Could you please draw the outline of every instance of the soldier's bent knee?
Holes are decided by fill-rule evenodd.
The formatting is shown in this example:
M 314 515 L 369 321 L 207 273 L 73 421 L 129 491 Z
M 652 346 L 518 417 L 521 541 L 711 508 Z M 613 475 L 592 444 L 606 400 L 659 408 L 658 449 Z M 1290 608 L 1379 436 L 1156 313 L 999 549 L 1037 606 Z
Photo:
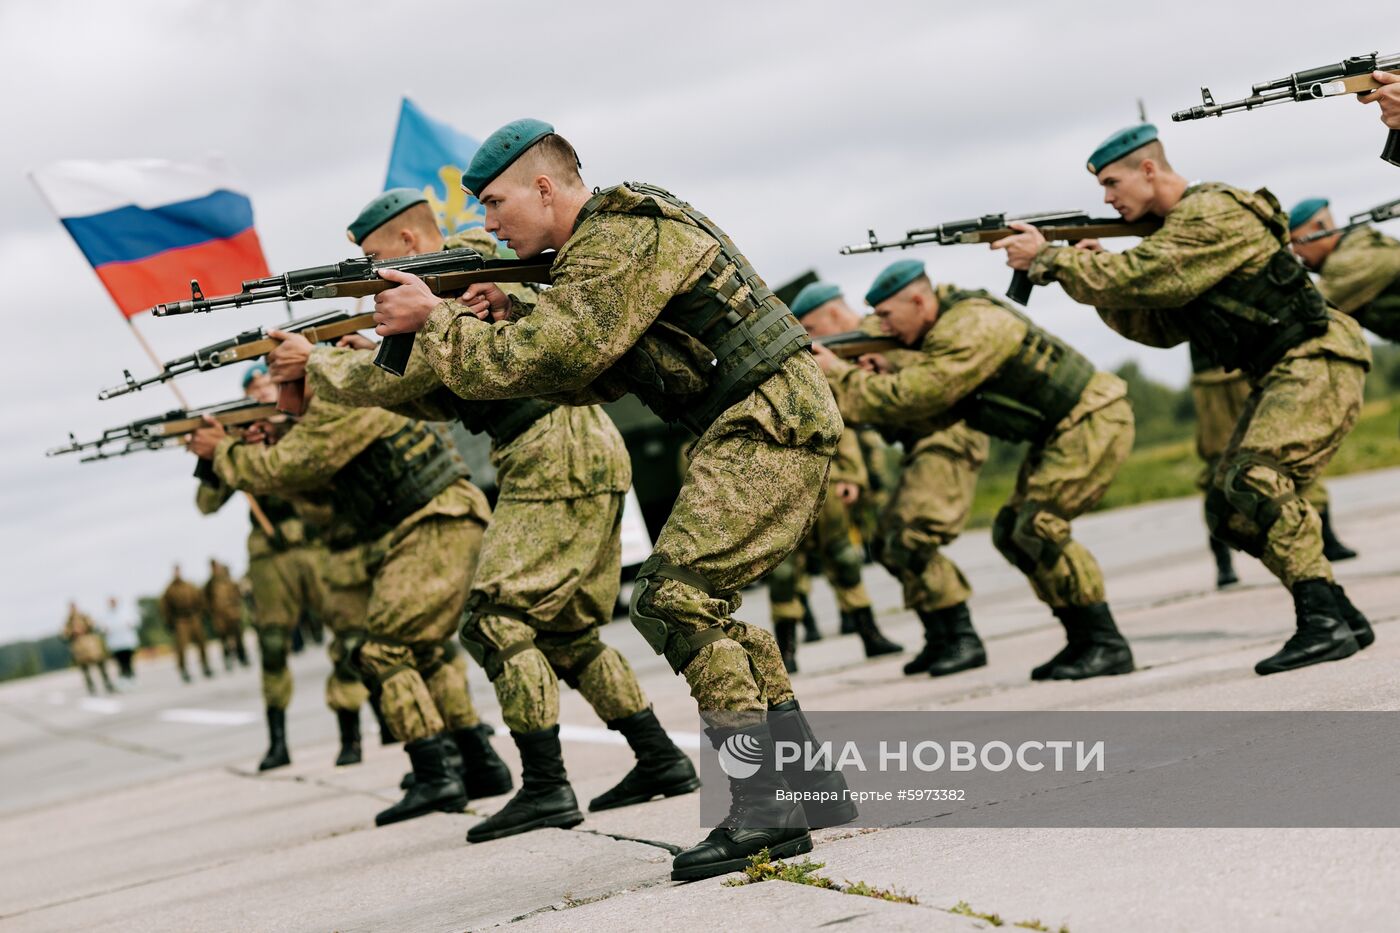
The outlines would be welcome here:
M 655 653 L 664 656 L 674 672 L 680 673 L 704 646 L 727 637 L 719 625 L 689 633 L 679 623 L 670 609 L 660 604 L 656 594 L 665 580 L 674 581 L 681 587 L 698 591 L 704 597 L 709 597 L 714 589 L 705 577 L 688 569 L 661 563 L 654 554 L 642 566 L 636 578 L 629 608 L 629 619 Z
M 825 557 L 830 563 L 833 579 L 838 586 L 847 588 L 858 586 L 862 581 L 862 570 L 863 560 L 848 536 L 843 534 L 838 540 L 829 544 L 825 550 Z M 916 559 L 926 566 L 928 560 L 921 555 L 916 555 Z
M 1007 560 L 1027 575 L 1035 570 L 1035 562 L 1033 556 L 1023 551 L 1016 540 L 1015 531 L 1018 515 L 1016 510 L 1009 506 L 1004 506 L 997 513 L 994 519 L 991 534 L 992 542 L 996 550 Z
M 265 627 L 259 630 L 258 637 L 262 667 L 265 672 L 276 673 L 285 670 L 287 665 L 288 643 L 288 633 L 284 629 L 273 627 Z
M 1292 483 L 1278 464 L 1263 458 L 1255 457 L 1241 457 L 1227 469 L 1223 482 L 1223 494 L 1233 508 L 1259 527 L 1264 534 L 1281 517 L 1283 503 L 1298 497 L 1295 490 L 1275 498 L 1266 491 L 1254 487 L 1251 483 L 1258 482 L 1248 475 L 1248 471 L 1256 467 L 1260 467 L 1284 479 L 1284 484 L 1291 489 Z

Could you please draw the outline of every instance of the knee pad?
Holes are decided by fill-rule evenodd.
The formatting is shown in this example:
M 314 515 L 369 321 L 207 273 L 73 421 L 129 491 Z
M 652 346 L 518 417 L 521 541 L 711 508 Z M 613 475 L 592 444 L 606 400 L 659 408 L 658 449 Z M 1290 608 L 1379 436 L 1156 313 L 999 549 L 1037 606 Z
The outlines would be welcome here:
M 286 669 L 288 650 L 288 633 L 285 629 L 269 626 L 259 630 L 258 637 L 262 666 L 263 670 L 269 673 L 277 673 Z
M 654 555 L 642 565 L 636 578 L 629 606 L 629 619 L 655 653 L 664 656 L 674 672 L 680 673 L 704 646 L 727 637 L 719 625 L 688 634 L 669 611 L 657 603 L 656 594 L 662 580 L 671 580 L 698 591 L 706 597 L 713 595 L 713 587 L 703 575 L 675 565 L 664 564 Z
M 1233 526 L 1230 520 L 1233 515 L 1239 514 L 1223 490 L 1213 486 L 1206 493 L 1204 507 L 1206 522 L 1211 536 L 1227 545 L 1257 558 L 1263 553 L 1265 532 L 1248 534 Z
M 1279 518 L 1285 503 L 1299 497 L 1291 479 L 1281 465 L 1264 457 L 1254 455 L 1239 457 L 1226 471 L 1223 483 L 1223 494 L 1233 509 L 1261 528 L 1261 535 L 1266 536 L 1269 529 Z M 1247 472 L 1254 467 L 1261 467 L 1284 479 L 1289 489 L 1288 493 L 1275 497 L 1253 486 Z
M 482 618 L 492 615 L 500 615 L 520 621 L 533 627 L 534 623 L 527 615 L 511 608 L 487 602 L 485 594 L 475 592 L 469 599 L 463 614 L 458 636 L 458 641 L 471 658 L 484 669 L 489 680 L 493 682 L 498 679 L 504 669 L 505 662 L 517 654 L 536 647 L 534 641 L 526 638 L 497 649 L 479 628 Z M 446 662 L 445 651 L 442 664 Z
M 784 603 L 791 602 L 797 599 L 797 568 L 796 561 L 802 558 L 796 555 L 789 555 L 769 574 L 768 583 L 770 602 L 775 603 Z
M 1009 562 L 1026 574 L 1033 572 L 1035 565 L 1034 558 L 1020 549 L 1015 537 L 1015 530 L 1018 515 L 1017 511 L 1009 506 L 1004 506 L 997 513 L 994 519 L 991 534 L 992 542 L 997 551 Z
M 1012 531 L 1012 541 L 1017 550 L 1026 555 L 1033 567 L 1050 568 L 1057 562 L 1063 552 L 1065 542 L 1058 542 L 1047 539 L 1035 526 L 1035 520 L 1042 512 L 1053 512 L 1044 505 L 1037 503 L 1028 503 L 1016 514 L 1016 518 Z
M 580 678 L 589 665 L 609 648 L 599 638 L 598 630 L 594 627 L 581 632 L 556 633 L 542 632 L 537 633 L 534 644 L 540 650 L 558 678 L 574 689 L 578 689 Z M 563 656 L 568 656 L 572 663 L 568 664 L 563 663 Z
M 333 676 L 337 679 L 344 681 L 353 681 L 358 682 L 362 680 L 362 676 L 359 665 L 359 653 L 364 644 L 365 633 L 361 631 L 344 632 L 339 638 L 341 651 L 340 656 L 334 660 Z
M 441 643 L 429 646 L 419 646 L 414 648 L 414 665 L 425 682 L 431 680 L 446 664 L 445 650 Z
M 836 541 L 827 543 L 824 556 L 828 562 L 834 582 L 840 587 L 847 588 L 858 586 L 862 581 L 862 568 L 863 562 L 860 554 L 852 543 L 848 534 L 843 534 Z M 926 557 L 920 561 L 924 566 L 928 562 Z

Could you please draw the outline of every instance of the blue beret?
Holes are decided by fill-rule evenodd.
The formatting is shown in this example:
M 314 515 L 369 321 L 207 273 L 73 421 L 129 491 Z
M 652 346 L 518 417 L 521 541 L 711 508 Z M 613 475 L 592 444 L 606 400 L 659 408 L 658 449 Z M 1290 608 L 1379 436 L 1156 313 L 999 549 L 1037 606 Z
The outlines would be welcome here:
M 394 188 L 384 192 L 367 204 L 347 229 L 347 236 L 352 243 L 359 245 L 369 235 L 393 218 L 413 206 L 427 202 L 426 196 L 420 191 L 409 188 Z
M 1329 206 L 1330 202 L 1323 198 L 1309 198 L 1298 203 L 1289 211 L 1289 225 L 1290 229 L 1298 228 L 1309 221 L 1318 212 Z
M 269 374 L 268 366 L 262 362 L 258 362 L 253 364 L 246 369 L 242 378 L 242 387 L 246 390 L 250 384 L 256 377 Z
M 529 118 L 523 118 L 511 122 L 492 133 L 478 148 L 462 178 L 462 188 L 477 196 L 525 151 L 542 137 L 554 133 L 554 127 L 546 122 Z
M 865 301 L 873 307 L 886 300 L 925 274 L 925 262 L 912 259 L 902 259 L 892 263 L 880 272 L 865 295 Z
M 1105 167 L 1144 145 L 1159 138 L 1156 125 L 1144 123 L 1118 131 L 1102 142 L 1090 155 L 1087 165 L 1088 171 L 1095 175 Z
M 842 295 L 840 287 L 834 284 L 819 281 L 810 283 L 802 288 L 794 299 L 790 306 L 792 313 L 799 319 L 823 305 Z

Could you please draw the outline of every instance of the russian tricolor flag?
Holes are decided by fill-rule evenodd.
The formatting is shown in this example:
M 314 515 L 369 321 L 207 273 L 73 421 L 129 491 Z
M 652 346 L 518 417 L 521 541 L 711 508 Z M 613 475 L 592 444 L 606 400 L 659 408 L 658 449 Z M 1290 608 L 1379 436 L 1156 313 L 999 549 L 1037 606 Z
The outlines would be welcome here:
M 198 279 L 206 294 L 238 292 L 243 280 L 269 275 L 255 227 L 250 199 L 237 191 L 224 162 L 212 157 L 201 163 L 181 163 L 156 159 L 112 161 L 63 161 L 32 173 L 33 180 L 90 263 L 125 317 L 129 318 L 159 303 L 188 296 L 190 279 Z

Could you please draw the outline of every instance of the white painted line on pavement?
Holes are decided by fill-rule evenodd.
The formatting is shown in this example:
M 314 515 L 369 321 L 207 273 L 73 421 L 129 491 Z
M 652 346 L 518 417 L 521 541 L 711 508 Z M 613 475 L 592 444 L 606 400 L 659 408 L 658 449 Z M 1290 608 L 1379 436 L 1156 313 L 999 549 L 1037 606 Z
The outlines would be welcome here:
M 239 711 L 227 711 L 200 709 L 175 708 L 163 711 L 158 717 L 161 721 L 187 724 L 233 726 L 245 725 L 257 721 L 259 717 L 254 713 Z
M 112 698 L 96 697 L 89 696 L 81 699 L 79 703 L 80 708 L 85 711 L 98 713 L 104 715 L 114 715 L 121 712 L 123 708 L 121 701 Z
M 66 694 L 58 691 L 51 691 L 45 694 L 45 700 L 51 705 L 63 705 L 66 701 Z
M 561 741 L 572 741 L 596 744 L 625 745 L 626 741 L 621 733 L 604 728 L 580 726 L 561 724 L 559 736 Z M 694 732 L 685 732 L 667 731 L 668 735 L 680 749 L 697 750 L 701 747 L 699 734 Z

